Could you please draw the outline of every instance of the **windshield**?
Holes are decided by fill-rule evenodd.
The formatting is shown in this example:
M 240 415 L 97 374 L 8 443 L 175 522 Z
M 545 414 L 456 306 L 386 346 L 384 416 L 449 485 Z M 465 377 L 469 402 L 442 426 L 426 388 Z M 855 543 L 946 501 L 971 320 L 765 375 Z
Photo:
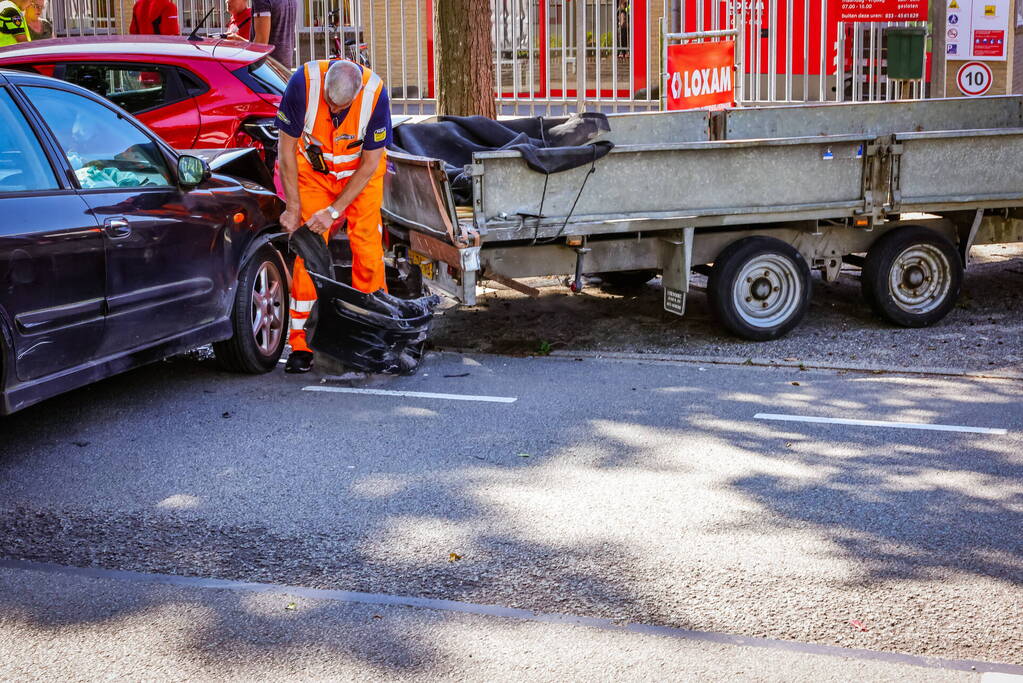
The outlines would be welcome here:
M 288 81 L 291 75 L 290 71 L 280 63 L 271 57 L 265 57 L 258 61 L 236 70 L 233 73 L 256 93 L 283 96 Z

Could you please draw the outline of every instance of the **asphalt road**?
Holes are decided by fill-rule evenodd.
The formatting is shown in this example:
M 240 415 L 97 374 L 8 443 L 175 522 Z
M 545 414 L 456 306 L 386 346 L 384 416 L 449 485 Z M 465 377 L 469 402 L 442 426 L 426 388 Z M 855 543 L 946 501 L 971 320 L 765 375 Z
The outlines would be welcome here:
M 805 643 L 1023 665 L 1023 418 L 1020 382 L 789 369 L 444 354 L 432 356 L 417 377 L 354 385 L 282 374 L 253 379 L 220 373 L 206 359 L 180 358 L 101 383 L 4 419 L 0 456 L 0 558 L 452 600 Z M 50 621 L 43 583 L 28 570 L 4 570 L 0 585 L 0 650 L 23 637 L 101 638 L 104 625 L 132 630 L 160 623 L 161 608 L 186 621 L 230 620 L 228 609 L 168 590 L 100 614 L 66 609 Z M 416 625 L 379 630 L 381 641 L 421 662 L 444 662 L 458 632 L 490 628 L 486 619 L 463 617 L 433 629 L 424 616 Z M 994 429 L 993 433 L 761 419 L 763 414 Z M 308 623 L 303 657 L 327 656 L 339 645 Z M 366 389 L 440 393 L 478 400 L 332 391 Z M 457 669 L 402 668 L 400 658 L 381 671 L 452 675 Z M 565 658 L 612 647 L 591 634 Z M 240 657 L 259 645 L 227 639 L 224 657 Z M 494 652 L 493 671 L 508 671 L 496 653 L 523 650 L 481 646 Z M 177 644 L 193 653 L 213 646 L 191 638 Z M 748 664 L 732 660 L 721 672 L 739 674 Z M 64 594 L 90 590 L 75 583 Z

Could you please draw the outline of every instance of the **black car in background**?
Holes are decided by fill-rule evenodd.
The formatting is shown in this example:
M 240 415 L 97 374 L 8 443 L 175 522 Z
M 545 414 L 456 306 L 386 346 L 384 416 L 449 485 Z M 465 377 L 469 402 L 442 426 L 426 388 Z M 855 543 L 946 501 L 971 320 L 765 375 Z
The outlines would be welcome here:
M 49 397 L 123 371 L 212 342 L 219 361 L 231 371 L 265 373 L 276 366 L 286 340 L 288 323 L 286 262 L 274 244 L 282 203 L 272 191 L 252 180 L 213 173 L 207 160 L 175 151 L 133 117 L 85 89 L 58 80 L 12 71 L 0 72 L 0 414 L 8 414 Z M 238 159 L 252 151 L 225 152 L 229 168 L 244 168 Z M 204 154 L 217 169 L 219 151 Z

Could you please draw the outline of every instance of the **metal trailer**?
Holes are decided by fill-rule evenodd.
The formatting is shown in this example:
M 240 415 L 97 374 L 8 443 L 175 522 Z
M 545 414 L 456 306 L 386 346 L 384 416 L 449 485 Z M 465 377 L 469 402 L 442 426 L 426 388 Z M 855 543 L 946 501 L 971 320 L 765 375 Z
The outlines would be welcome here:
M 1023 96 L 805 105 L 745 109 L 609 115 L 614 150 L 594 164 L 547 176 L 531 171 L 515 151 L 475 153 L 471 166 L 472 206 L 457 207 L 439 161 L 392 152 L 384 202 L 384 219 L 399 248 L 406 248 L 433 286 L 472 306 L 480 280 L 490 280 L 536 295 L 520 278 L 575 273 L 578 285 L 580 273 L 663 275 L 664 309 L 682 316 L 693 273 L 706 274 L 710 307 L 729 331 L 754 341 L 778 338 L 796 325 L 808 310 L 813 268 L 833 282 L 845 264 L 860 268 L 864 295 L 878 314 L 902 326 L 925 326 L 942 318 L 954 306 L 973 245 L 1023 241 Z

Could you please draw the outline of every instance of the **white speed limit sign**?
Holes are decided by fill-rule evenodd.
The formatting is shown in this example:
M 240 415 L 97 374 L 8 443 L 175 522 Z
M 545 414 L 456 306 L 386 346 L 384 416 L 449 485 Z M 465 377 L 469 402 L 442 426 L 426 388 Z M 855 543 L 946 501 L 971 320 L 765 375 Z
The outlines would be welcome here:
M 993 79 L 991 70 L 985 63 L 974 61 L 963 65 L 957 72 L 957 86 L 964 95 L 971 96 L 978 96 L 983 95 L 990 89 Z

